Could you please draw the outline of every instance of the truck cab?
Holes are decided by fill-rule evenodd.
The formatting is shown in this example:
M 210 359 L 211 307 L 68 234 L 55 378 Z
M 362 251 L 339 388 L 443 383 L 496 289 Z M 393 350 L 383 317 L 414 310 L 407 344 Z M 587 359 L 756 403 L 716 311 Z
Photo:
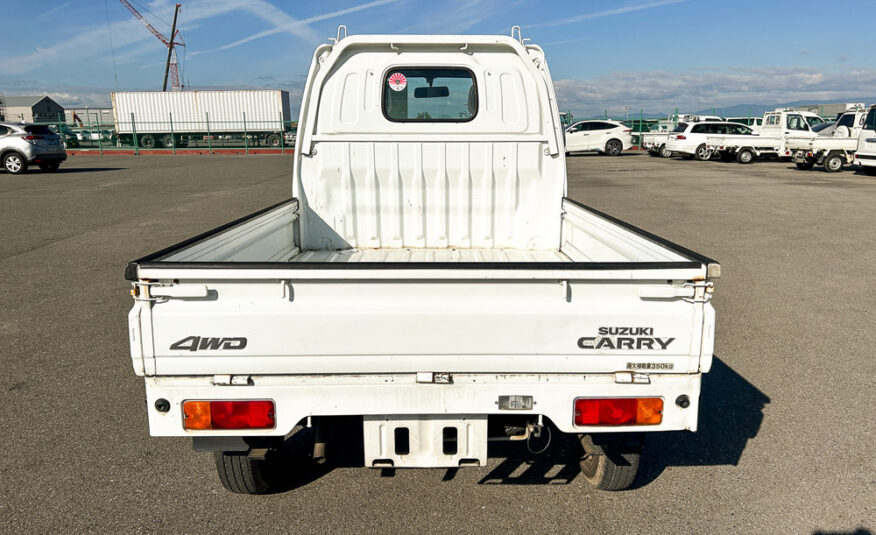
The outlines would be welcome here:
M 764 113 L 762 124 L 759 128 L 759 134 L 768 137 L 777 137 L 782 138 L 786 141 L 791 140 L 806 140 L 815 138 L 818 134 L 810 128 L 825 121 L 815 113 L 790 109 L 779 108 L 773 111 Z M 788 157 L 792 156 L 792 151 L 783 144 L 779 153 L 779 157 Z

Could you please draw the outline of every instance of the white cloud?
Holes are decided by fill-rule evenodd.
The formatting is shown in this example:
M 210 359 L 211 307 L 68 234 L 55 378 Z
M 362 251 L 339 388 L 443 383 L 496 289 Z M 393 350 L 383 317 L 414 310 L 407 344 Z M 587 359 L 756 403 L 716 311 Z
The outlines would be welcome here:
M 651 113 L 665 113 L 677 107 L 683 111 L 694 111 L 706 108 L 730 106 L 737 104 L 768 104 L 802 100 L 820 101 L 858 97 L 871 95 L 876 84 L 876 69 L 850 70 L 831 72 L 805 68 L 787 68 L 764 68 L 760 69 L 736 68 L 713 71 L 708 70 L 677 72 L 662 71 L 640 72 L 618 72 L 590 79 L 561 79 L 554 82 L 560 107 L 587 114 L 600 114 L 606 109 L 613 113 L 623 112 L 626 106 L 637 113 L 640 108 Z
M 581 22 L 587 20 L 623 14 L 648 9 L 681 3 L 686 0 L 660 0 L 643 4 L 638 4 L 578 15 L 577 16 L 567 17 L 546 22 L 527 25 L 527 28 L 559 26 Z
M 297 20 L 284 14 L 270 17 L 267 21 L 274 25 L 274 28 L 255 33 L 245 38 L 224 45 L 215 49 L 195 52 L 190 55 L 194 55 L 228 49 L 259 39 L 280 33 L 286 32 L 304 38 L 303 32 L 307 31 L 306 39 L 311 42 L 317 42 L 321 40 L 313 34 L 308 25 L 313 23 L 332 18 L 399 1 L 400 0 L 374 0 L 374 1 L 327 13 L 301 20 Z

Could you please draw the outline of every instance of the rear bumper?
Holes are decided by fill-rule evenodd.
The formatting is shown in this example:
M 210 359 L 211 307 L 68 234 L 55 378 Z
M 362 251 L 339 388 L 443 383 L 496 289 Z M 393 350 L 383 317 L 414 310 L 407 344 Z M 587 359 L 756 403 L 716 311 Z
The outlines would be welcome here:
M 28 159 L 29 164 L 34 164 L 53 162 L 57 162 L 59 163 L 64 161 L 68 158 L 66 152 L 59 153 L 40 153 L 32 155 Z
M 650 384 L 617 383 L 614 374 L 453 374 L 452 384 L 416 383 L 416 374 L 384 374 L 386 375 L 253 376 L 239 385 L 213 385 L 214 377 L 146 377 L 146 390 L 151 436 L 285 436 L 304 418 L 311 416 L 445 415 L 545 415 L 564 433 L 582 433 L 687 430 L 696 431 L 701 382 L 701 374 L 650 374 Z M 275 402 L 276 428 L 268 430 L 228 430 L 188 431 L 183 429 L 182 403 L 187 400 L 236 400 L 270 399 Z M 660 425 L 607 427 L 603 426 L 578 427 L 574 425 L 573 402 L 580 397 L 661 397 L 664 401 L 663 419 Z M 499 410 L 498 396 L 533 396 L 533 410 Z M 160 399 L 168 400 L 170 408 L 167 412 L 158 412 L 155 402 Z M 686 395 L 691 404 L 684 409 L 675 403 L 681 395 Z

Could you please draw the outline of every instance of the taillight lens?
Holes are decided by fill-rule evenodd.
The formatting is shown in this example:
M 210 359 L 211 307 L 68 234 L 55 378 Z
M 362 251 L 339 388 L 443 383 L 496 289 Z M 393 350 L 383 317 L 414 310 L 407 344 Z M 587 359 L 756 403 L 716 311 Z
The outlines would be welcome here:
M 632 129 L 627 129 L 623 130 L 624 133 L 628 133 L 632 132 Z
M 185 401 L 183 405 L 184 423 L 184 428 L 191 430 L 226 429 L 269 429 L 275 427 L 275 406 L 273 401 L 265 400 L 202 401 Z
M 25 135 L 27 136 L 23 136 L 23 139 L 28 142 L 28 143 L 35 144 L 37 140 L 41 139 L 41 137 L 40 136 L 32 135 Z
M 610 426 L 633 425 L 656 425 L 662 422 L 663 399 L 659 398 L 613 398 L 595 399 L 579 398 L 574 401 L 574 423 L 578 426 Z
M 686 140 L 686 136 L 682 135 L 677 135 L 676 138 L 678 140 Z

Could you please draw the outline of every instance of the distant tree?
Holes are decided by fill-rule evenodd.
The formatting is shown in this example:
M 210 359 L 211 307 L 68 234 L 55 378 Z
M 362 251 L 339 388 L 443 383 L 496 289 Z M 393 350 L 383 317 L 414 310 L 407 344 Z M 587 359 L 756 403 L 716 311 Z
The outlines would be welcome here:
M 416 117 L 416 119 L 423 120 L 427 120 L 432 119 L 431 115 L 427 112 L 419 112 Z

